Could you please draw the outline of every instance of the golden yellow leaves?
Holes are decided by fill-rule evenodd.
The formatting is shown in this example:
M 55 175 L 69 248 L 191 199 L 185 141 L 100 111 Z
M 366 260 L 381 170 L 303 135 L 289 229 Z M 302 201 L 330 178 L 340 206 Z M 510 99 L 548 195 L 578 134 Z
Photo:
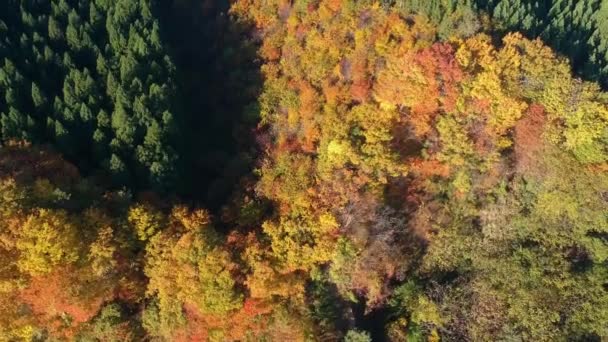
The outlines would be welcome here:
M 146 241 L 162 228 L 163 220 L 163 215 L 155 209 L 150 206 L 139 204 L 130 209 L 128 215 L 128 220 L 135 230 L 138 238 L 142 241 Z
M 351 161 L 351 157 L 352 153 L 350 145 L 347 141 L 341 140 L 333 140 L 328 143 L 327 149 L 327 155 L 328 163 L 335 167 L 343 167 L 347 162 Z
M 21 271 L 29 274 L 36 275 L 48 273 L 52 271 L 54 267 L 71 263 L 78 259 L 78 249 L 77 230 L 76 226 L 64 211 L 53 211 L 46 209 L 39 209 L 29 216 L 19 231 L 16 243 L 16 248 L 20 253 L 20 257 L 17 265 Z
M 91 267 L 96 276 L 100 276 L 100 277 L 108 274 L 115 269 L 117 262 L 115 258 L 115 254 L 117 249 L 113 242 L 114 236 L 113 229 L 109 226 L 104 226 L 98 233 L 98 238 L 89 246 L 89 257 L 91 261 Z
M 210 216 L 208 212 L 202 209 L 190 210 L 184 206 L 177 206 L 172 209 L 171 218 L 175 220 L 188 231 L 194 231 L 202 228 L 209 225 L 211 221 Z
M 178 225 L 169 227 L 151 238 L 146 248 L 147 258 L 145 273 L 151 279 L 147 290 L 149 294 L 155 294 L 159 298 L 161 319 L 170 320 L 186 305 L 192 305 L 200 314 L 211 315 L 223 315 L 240 307 L 241 303 L 241 298 L 234 288 L 235 284 L 232 273 L 236 266 L 231 259 L 231 255 L 221 244 L 221 240 L 212 227 L 202 227 L 208 224 L 208 214 L 203 211 L 196 211 L 189 213 L 183 208 L 176 208 L 173 213 L 173 218 Z
M 284 271 L 309 270 L 315 265 L 318 265 L 326 262 L 330 259 L 332 251 L 335 245 L 335 238 L 334 233 L 337 228 L 337 223 L 333 217 L 326 213 L 314 218 L 307 215 L 297 218 L 286 218 L 276 222 L 268 221 L 263 224 L 264 233 L 268 235 L 271 240 L 271 246 L 273 254 L 281 264 L 280 266 Z
M 458 48 L 456 55 L 456 59 L 463 68 L 468 71 L 474 71 L 479 68 L 486 69 L 491 69 L 494 62 L 494 49 L 489 36 L 481 34 L 468 39 L 463 42 L 457 42 Z

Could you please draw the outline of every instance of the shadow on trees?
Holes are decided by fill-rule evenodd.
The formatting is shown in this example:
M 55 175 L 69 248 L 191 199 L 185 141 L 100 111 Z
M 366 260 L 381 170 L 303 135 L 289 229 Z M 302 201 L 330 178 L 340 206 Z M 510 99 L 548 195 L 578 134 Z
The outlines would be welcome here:
M 178 69 L 180 110 L 184 113 L 183 134 L 181 138 L 183 178 L 177 191 L 184 199 L 203 204 L 215 212 L 226 202 L 242 177 L 251 171 L 256 152 L 252 132 L 257 122 L 255 104 L 261 85 L 258 63 L 256 59 L 257 47 L 250 27 L 231 18 L 228 13 L 230 4 L 227 0 L 176 0 L 163 2 L 162 23 Z

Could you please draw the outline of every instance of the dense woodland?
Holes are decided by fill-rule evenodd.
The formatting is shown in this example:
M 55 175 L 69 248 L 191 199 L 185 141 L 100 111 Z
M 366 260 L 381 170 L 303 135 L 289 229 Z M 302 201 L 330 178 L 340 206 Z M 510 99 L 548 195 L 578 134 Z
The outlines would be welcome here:
M 608 336 L 608 94 L 600 87 L 607 81 L 608 39 L 603 1 L 285 0 L 7 0 L 0 2 L 0 330 L 0 341 L 604 341 Z

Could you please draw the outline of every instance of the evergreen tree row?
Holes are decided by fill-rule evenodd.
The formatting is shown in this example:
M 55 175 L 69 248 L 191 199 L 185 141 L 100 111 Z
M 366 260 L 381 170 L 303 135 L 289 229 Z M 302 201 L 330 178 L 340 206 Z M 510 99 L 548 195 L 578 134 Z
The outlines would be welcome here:
M 30 0 L 7 0 L 0 4 L 0 136 L 2 141 L 25 140 L 37 143 L 49 143 L 70 159 L 76 161 L 85 170 L 103 170 L 103 175 L 110 175 L 114 184 L 163 189 L 173 184 L 176 172 L 178 145 L 176 141 L 179 126 L 176 105 L 175 67 L 162 42 L 160 25 L 155 13 L 158 4 L 153 0 L 54 0 L 50 1 Z
M 426 16 L 437 28 L 437 34 L 441 39 L 445 40 L 453 36 L 464 37 L 468 37 L 477 32 L 480 28 L 480 23 L 472 0 L 400 0 L 392 1 L 390 0 L 385 2 L 405 14 Z
M 540 37 L 550 46 L 569 57 L 573 65 L 585 78 L 601 82 L 605 86 L 608 81 L 608 2 L 600 0 L 510 0 L 478 0 L 476 6 L 490 14 L 499 32 L 514 31 L 521 31 L 532 37 Z

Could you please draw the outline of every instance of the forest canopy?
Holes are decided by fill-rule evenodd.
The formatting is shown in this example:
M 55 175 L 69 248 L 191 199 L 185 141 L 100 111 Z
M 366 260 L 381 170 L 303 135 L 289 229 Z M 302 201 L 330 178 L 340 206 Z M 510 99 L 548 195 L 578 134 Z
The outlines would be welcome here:
M 179 118 L 175 80 L 175 66 L 162 41 L 159 20 L 154 16 L 158 6 L 152 1 L 123 0 L 114 2 L 104 0 L 88 1 L 27 1 L 7 0 L 0 6 L 0 22 L 2 61 L 0 80 L 2 84 L 1 109 L 2 141 L 22 139 L 36 143 L 51 143 L 59 151 L 82 166 L 101 168 L 119 184 L 129 183 L 151 187 L 170 186 L 174 180 L 178 145 Z
M 608 96 L 604 90 L 603 6 L 600 1 L 505 1 L 237 0 L 233 1 L 75 0 L 9 0 L 0 4 L 0 253 L 0 341 L 603 341 L 608 335 Z

